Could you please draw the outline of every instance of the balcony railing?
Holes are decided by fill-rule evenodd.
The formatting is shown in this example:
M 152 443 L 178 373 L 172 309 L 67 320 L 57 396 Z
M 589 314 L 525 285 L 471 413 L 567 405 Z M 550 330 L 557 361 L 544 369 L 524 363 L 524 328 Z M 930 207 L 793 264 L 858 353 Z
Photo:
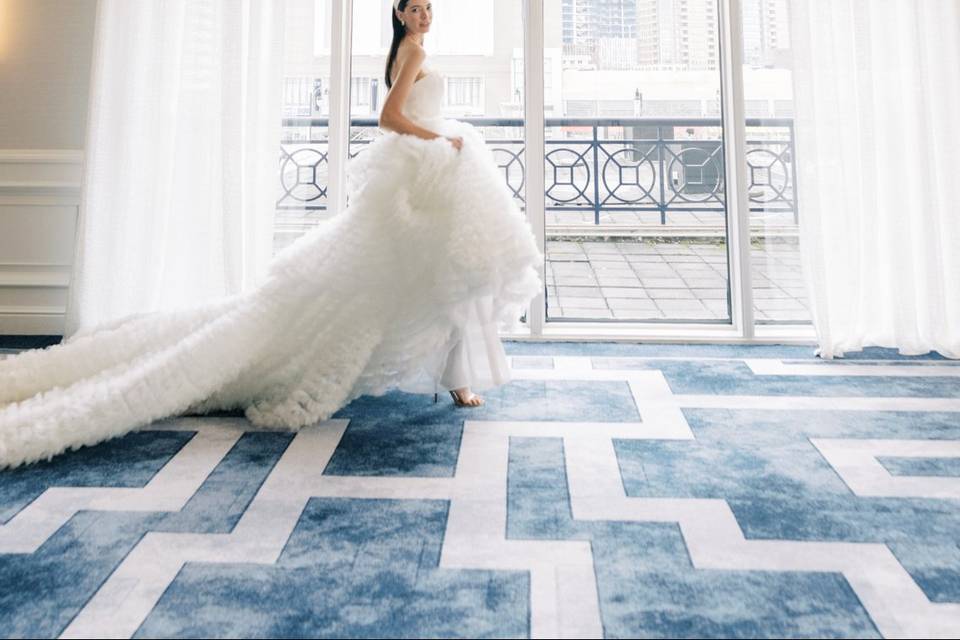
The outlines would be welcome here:
M 724 161 L 720 119 L 703 118 L 546 118 L 545 193 L 546 210 L 557 212 L 591 212 L 594 226 L 612 222 L 615 212 L 655 212 L 660 225 L 668 225 L 668 212 L 683 212 L 722 216 L 725 210 Z M 777 215 L 797 223 L 798 215 L 794 186 L 795 162 L 793 121 L 789 119 L 747 119 L 747 151 L 749 198 L 753 215 Z M 314 137 L 315 129 L 328 127 L 327 118 L 291 118 L 282 120 L 285 132 L 306 128 L 309 132 L 302 141 L 287 135 L 281 146 L 281 196 L 277 202 L 278 209 L 326 210 L 327 139 Z M 461 118 L 482 130 L 509 188 L 523 207 L 525 165 L 522 119 L 500 118 Z M 362 152 L 377 133 L 377 119 L 359 118 L 351 120 L 350 157 Z

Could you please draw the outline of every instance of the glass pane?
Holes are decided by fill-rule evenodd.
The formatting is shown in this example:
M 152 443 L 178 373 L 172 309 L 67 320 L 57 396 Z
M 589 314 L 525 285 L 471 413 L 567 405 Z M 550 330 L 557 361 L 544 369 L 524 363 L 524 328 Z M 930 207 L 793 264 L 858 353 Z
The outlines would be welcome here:
M 726 238 L 727 233 L 720 100 L 717 0 L 560 0 L 545 3 L 545 134 L 547 270 L 547 321 L 590 320 L 729 323 L 730 319 Z
M 479 3 L 472 0 L 440 0 L 432 3 L 433 20 L 424 40 L 428 66 L 440 72 L 445 78 L 443 116 L 469 122 L 480 128 L 504 172 L 504 178 L 522 203 L 523 170 L 522 161 L 523 121 L 522 116 L 523 64 L 522 0 L 501 0 Z M 384 81 L 384 69 L 392 34 L 389 4 L 378 0 L 354 0 L 351 118 L 351 157 L 360 152 L 378 132 L 377 122 L 387 91 Z
M 793 131 L 792 50 L 790 45 L 788 0 L 742 0 L 744 49 L 744 81 L 747 145 L 747 175 L 750 202 L 751 256 L 755 320 L 757 324 L 808 323 L 810 318 L 801 269 L 798 220 L 800 214 L 794 188 L 795 149 Z
M 351 62 L 350 101 L 350 121 L 348 154 L 350 158 L 362 153 L 377 134 L 379 112 L 388 89 L 384 80 L 385 62 L 392 36 L 391 3 L 377 0 L 353 0 L 353 24 Z
M 432 2 L 433 20 L 424 40 L 428 66 L 444 76 L 443 116 L 471 123 L 481 131 L 520 209 L 525 210 L 523 199 L 524 182 L 523 57 L 523 0 L 497 0 L 492 2 L 469 0 L 437 0 Z M 380 131 L 377 123 L 387 92 L 384 80 L 385 65 L 392 37 L 389 3 L 378 0 L 354 0 L 353 34 L 350 157 L 360 154 Z
M 283 91 L 283 114 L 284 122 L 280 155 L 281 181 L 278 197 L 274 239 L 274 252 L 288 245 L 327 216 L 329 84 L 330 72 L 330 32 L 331 0 L 288 0 L 285 30 L 285 75 Z

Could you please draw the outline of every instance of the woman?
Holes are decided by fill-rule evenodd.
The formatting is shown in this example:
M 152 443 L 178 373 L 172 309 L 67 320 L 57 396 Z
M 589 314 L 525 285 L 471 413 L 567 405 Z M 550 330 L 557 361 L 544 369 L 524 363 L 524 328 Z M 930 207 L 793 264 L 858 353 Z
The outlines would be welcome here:
M 427 0 L 393 0 L 394 41 L 385 67 L 389 92 L 381 116 L 382 133 L 348 167 L 348 205 L 345 210 L 283 251 L 273 259 L 267 278 L 258 288 L 195 308 L 133 316 L 76 334 L 61 344 L 0 361 L 0 467 L 14 466 L 108 439 L 167 416 L 241 407 L 254 426 L 293 429 L 322 421 L 360 395 L 380 395 L 393 388 L 423 394 L 445 387 L 459 406 L 478 406 L 482 401 L 473 393 L 510 380 L 497 326 L 516 322 L 523 308 L 543 287 L 538 271 L 543 261 L 530 227 L 515 204 L 481 135 L 469 124 L 440 117 L 444 79 L 424 64 L 423 37 L 430 25 L 432 8 Z

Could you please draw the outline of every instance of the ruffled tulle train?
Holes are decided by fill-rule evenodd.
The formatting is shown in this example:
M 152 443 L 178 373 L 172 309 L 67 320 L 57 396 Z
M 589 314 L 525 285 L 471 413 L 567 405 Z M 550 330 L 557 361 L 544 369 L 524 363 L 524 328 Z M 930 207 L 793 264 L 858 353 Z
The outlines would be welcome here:
M 0 360 L 0 466 L 14 466 L 115 437 L 159 419 L 183 413 L 240 408 L 257 427 L 294 429 L 323 420 L 360 395 L 379 395 L 392 388 L 421 393 L 467 385 L 479 391 L 510 380 L 496 330 L 515 327 L 524 307 L 543 287 L 539 272 L 543 262 L 530 227 L 514 202 L 483 139 L 471 125 L 448 119 L 430 123 L 435 131 L 465 138 L 459 153 L 446 139 L 427 140 L 385 132 L 349 164 L 348 178 L 349 207 L 275 256 L 265 282 L 249 292 L 219 299 L 197 308 L 137 315 L 76 334 L 62 344 Z M 449 368 L 453 356 L 459 357 L 457 371 Z

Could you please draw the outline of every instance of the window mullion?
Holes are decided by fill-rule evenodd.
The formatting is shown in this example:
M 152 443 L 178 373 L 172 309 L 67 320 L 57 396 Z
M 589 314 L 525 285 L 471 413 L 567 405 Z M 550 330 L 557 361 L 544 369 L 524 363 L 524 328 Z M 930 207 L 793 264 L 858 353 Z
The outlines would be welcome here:
M 525 192 L 526 214 L 535 234 L 539 248 L 545 254 L 545 221 L 544 134 L 544 35 L 543 26 L 544 0 L 524 0 L 524 135 Z M 531 302 L 527 317 L 527 323 L 532 337 L 542 337 L 545 318 L 545 290 L 541 290 Z M 546 279 L 543 270 L 540 275 Z
M 331 70 L 328 136 L 328 205 L 330 212 L 336 215 L 346 207 L 346 161 L 349 152 L 351 64 L 353 0 L 340 0 L 332 3 L 331 30 Z
M 718 0 L 719 11 L 722 112 L 723 119 L 724 161 L 727 207 L 728 253 L 730 260 L 729 276 L 733 325 L 742 337 L 748 340 L 754 338 L 754 323 L 750 244 L 750 213 L 746 169 L 746 127 L 743 74 L 742 0 Z

